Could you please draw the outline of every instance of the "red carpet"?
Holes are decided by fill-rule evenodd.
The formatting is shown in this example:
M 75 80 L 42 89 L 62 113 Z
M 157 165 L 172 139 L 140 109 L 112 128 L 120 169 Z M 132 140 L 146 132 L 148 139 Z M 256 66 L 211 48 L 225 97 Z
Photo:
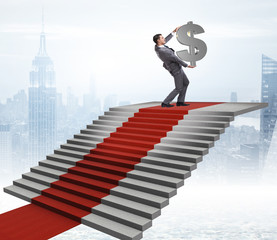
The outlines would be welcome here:
M 220 103 L 201 103 L 193 102 L 188 106 L 184 107 L 162 108 L 158 106 L 141 109 L 132 117 L 107 138 L 105 138 L 103 143 L 98 144 L 96 148 L 91 150 L 89 154 L 85 155 L 83 160 L 77 162 L 75 167 L 68 169 L 68 173 L 61 176 L 59 180 L 51 184 L 51 188 L 42 191 L 42 195 L 32 199 L 32 204 L 12 211 L 4 214 L 0 215 L 1 227 L 0 238 L 4 240 L 13 239 L 47 239 L 71 228 L 79 224 L 82 218 L 90 213 L 91 208 L 101 203 L 101 199 L 109 194 L 111 189 L 118 185 L 118 181 L 126 177 L 127 172 L 134 170 L 134 165 L 140 162 L 142 157 L 146 156 L 148 151 L 154 148 L 155 144 L 159 143 L 161 138 L 166 136 L 167 132 L 172 130 L 172 127 L 178 123 L 189 110 L 214 105 Z
M 31 204 L 24 206 L 5 213 L 0 215 L 0 240 L 41 240 L 48 239 L 57 235 L 80 224 L 80 223 L 58 214 L 35 205 L 36 204 Z

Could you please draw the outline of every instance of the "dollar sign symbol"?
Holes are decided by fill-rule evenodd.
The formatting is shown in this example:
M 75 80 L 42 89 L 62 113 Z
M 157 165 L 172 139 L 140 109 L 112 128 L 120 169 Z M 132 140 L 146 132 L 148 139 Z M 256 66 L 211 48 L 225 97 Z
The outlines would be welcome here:
M 195 34 L 204 33 L 204 29 L 191 21 L 187 23 L 187 24 L 180 27 L 177 32 L 177 39 L 181 44 L 189 46 L 189 53 L 188 50 L 184 50 L 176 52 L 177 56 L 183 60 L 185 61 L 189 61 L 191 66 L 196 66 L 196 61 L 198 61 L 204 57 L 206 55 L 207 49 L 205 42 L 199 39 L 195 38 L 194 37 Z

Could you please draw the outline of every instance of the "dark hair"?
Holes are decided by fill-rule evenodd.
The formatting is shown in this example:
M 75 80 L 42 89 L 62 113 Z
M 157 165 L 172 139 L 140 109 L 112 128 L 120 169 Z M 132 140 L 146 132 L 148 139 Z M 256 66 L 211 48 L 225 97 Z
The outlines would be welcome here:
M 153 36 L 153 40 L 157 45 L 157 40 L 159 39 L 162 34 L 157 34 Z

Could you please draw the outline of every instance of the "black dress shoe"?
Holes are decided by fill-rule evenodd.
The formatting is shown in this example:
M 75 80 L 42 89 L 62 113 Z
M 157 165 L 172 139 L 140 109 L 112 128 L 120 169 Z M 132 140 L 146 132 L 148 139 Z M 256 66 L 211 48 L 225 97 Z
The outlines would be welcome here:
M 177 101 L 176 106 L 189 106 L 191 104 L 187 104 L 183 102 L 178 102 Z
M 162 107 L 169 107 L 167 108 L 171 107 L 174 107 L 174 105 L 162 103 L 161 106 Z

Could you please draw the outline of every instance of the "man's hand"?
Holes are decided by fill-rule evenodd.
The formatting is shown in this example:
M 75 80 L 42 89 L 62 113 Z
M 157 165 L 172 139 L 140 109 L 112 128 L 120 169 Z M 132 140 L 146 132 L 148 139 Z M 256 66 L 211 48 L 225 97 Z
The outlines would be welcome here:
M 176 28 L 175 28 L 173 32 L 177 32 L 178 30 L 181 26 L 180 26 Z
M 193 66 L 189 65 L 186 67 L 191 68 L 196 68 Z

